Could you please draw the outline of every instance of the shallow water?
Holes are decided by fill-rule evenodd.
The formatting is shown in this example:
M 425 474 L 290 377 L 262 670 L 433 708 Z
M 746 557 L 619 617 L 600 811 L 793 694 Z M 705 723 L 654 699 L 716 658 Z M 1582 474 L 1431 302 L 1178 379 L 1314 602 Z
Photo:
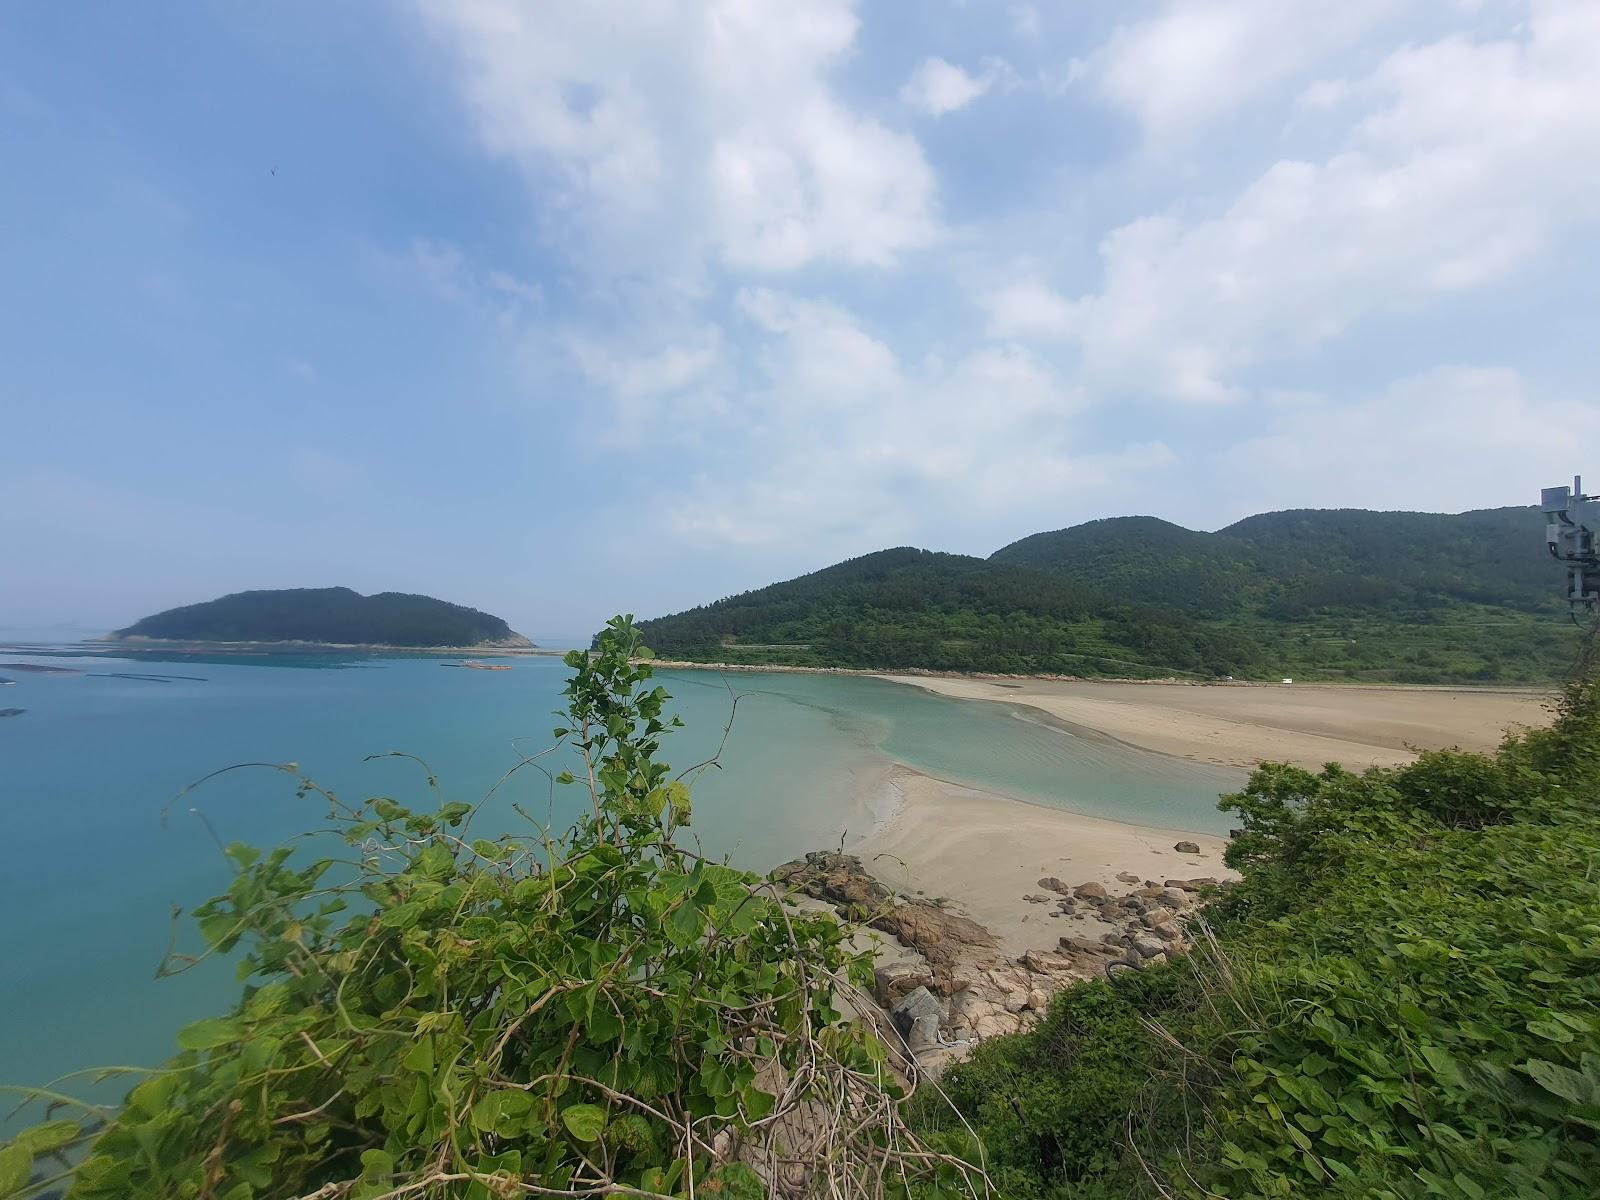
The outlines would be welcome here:
M 220 962 L 173 980 L 153 978 L 167 942 L 172 905 L 191 907 L 227 885 L 218 841 L 273 844 L 320 824 L 325 806 L 296 796 L 289 776 L 259 768 L 228 772 L 161 813 L 185 785 L 231 763 L 294 763 L 345 798 L 385 795 L 420 806 L 428 792 L 422 770 L 408 760 L 362 758 L 402 750 L 427 760 L 448 799 L 479 800 L 525 755 L 548 746 L 566 670 L 557 658 L 518 658 L 504 673 L 446 669 L 434 658 L 382 657 L 160 662 L 0 653 L 3 661 L 73 669 L 72 675 L 5 670 L 4 703 L 26 711 L 0 723 L 0 815 L 7 829 L 0 885 L 0 1082 L 37 1084 L 88 1065 L 156 1063 L 168 1054 L 177 1027 L 230 1005 L 238 986 Z M 663 755 L 681 768 L 714 755 L 733 706 L 729 686 L 742 696 L 719 766 L 705 771 L 695 786 L 693 832 L 707 851 L 756 870 L 868 830 L 886 794 L 882 782 L 894 761 L 955 782 L 1100 816 L 1202 831 L 1226 829 L 1215 796 L 1238 785 L 1241 774 L 1150 754 L 1055 724 L 1034 709 L 948 699 L 884 680 L 830 675 L 660 672 L 688 728 L 668 738 Z M 563 828 L 588 804 L 584 794 L 525 767 L 503 783 L 475 820 L 474 833 L 527 829 L 523 814 Z

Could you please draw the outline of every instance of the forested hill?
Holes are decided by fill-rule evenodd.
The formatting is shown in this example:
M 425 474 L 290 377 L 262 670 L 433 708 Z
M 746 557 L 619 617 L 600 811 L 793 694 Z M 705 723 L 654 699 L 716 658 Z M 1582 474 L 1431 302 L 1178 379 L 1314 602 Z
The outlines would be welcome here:
M 1025 538 L 983 559 L 904 548 L 867 555 L 795 579 L 641 624 L 648 642 L 663 655 L 696 661 L 1121 676 L 1175 675 L 1318 678 L 1395 682 L 1543 683 L 1558 678 L 1572 661 L 1576 636 L 1560 603 L 1561 573 L 1544 549 L 1539 512 L 1528 507 L 1448 515 L 1354 510 L 1294 510 L 1253 516 L 1215 533 L 1193 531 L 1152 517 L 1113 518 Z
M 1031 567 L 1204 617 L 1297 617 L 1316 612 L 1394 613 L 1443 608 L 1464 603 L 1535 612 L 1555 612 L 1562 573 L 1544 550 L 1540 510 L 1530 507 L 1472 511 L 1455 515 L 1357 510 L 1293 510 L 1255 515 L 1214 533 L 1197 532 L 1151 517 L 1111 518 L 1024 538 L 992 554 L 992 562 Z
M 1203 675 L 1240 673 L 1258 658 L 1248 639 L 1204 626 L 1176 612 L 1125 603 L 1092 588 L 1066 582 L 1036 570 L 912 548 L 896 548 L 849 560 L 797 579 L 640 624 L 647 643 L 660 655 L 701 661 L 1115 675 L 1187 672 Z
M 331 588 L 246 591 L 157 613 L 115 633 L 114 637 L 200 642 L 286 642 L 413 647 L 528 647 L 532 644 L 499 617 L 423 595 L 388 592 L 365 596 L 347 588 Z

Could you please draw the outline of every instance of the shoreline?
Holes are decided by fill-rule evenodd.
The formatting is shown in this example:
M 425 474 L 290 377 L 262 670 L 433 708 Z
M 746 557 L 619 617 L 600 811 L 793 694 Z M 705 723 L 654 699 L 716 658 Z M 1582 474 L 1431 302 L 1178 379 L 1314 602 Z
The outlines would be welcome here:
M 1085 686 L 1176 687 L 1199 689 L 1328 689 L 1343 692 L 1457 693 L 1479 695 L 1532 696 L 1553 696 L 1560 685 L 1479 685 L 1460 683 L 1347 682 L 1338 680 L 1308 680 L 1291 686 L 1269 680 L 1206 680 L 1173 676 L 1146 678 L 1052 674 L 1012 674 L 946 671 L 923 668 L 853 668 L 849 667 L 707 662 L 658 658 L 637 660 L 658 669 L 711 672 L 844 675 L 904 681 L 943 680 L 991 683 L 997 686 L 1024 686 L 1030 683 L 1065 683 Z

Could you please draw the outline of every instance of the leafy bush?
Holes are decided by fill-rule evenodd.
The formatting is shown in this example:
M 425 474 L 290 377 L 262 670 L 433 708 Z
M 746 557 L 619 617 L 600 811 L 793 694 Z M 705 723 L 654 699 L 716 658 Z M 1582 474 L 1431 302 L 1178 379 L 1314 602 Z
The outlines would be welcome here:
M 655 757 L 669 722 L 631 620 L 616 618 L 599 637 L 597 655 L 568 655 L 567 726 L 554 732 L 581 757 L 583 778 L 556 777 L 589 792 L 592 814 L 562 836 L 470 838 L 471 807 L 452 803 L 425 814 L 379 798 L 351 807 L 302 778 L 299 789 L 325 799 L 349 853 L 297 866 L 289 849 L 227 848 L 237 873 L 228 891 L 195 911 L 209 954 L 237 953 L 244 995 L 234 1012 L 183 1029 L 180 1055 L 137 1085 L 115 1113 L 45 1095 L 49 1118 L 0 1150 L 0 1196 L 39 1195 L 64 1180 L 73 1199 L 374 1200 L 425 1197 L 761 1195 L 780 1184 L 878 1196 L 928 1178 L 947 1195 L 962 1194 L 965 1164 L 908 1146 L 894 1112 L 900 1094 L 869 1025 L 848 1023 L 837 1005 L 870 971 L 836 920 L 794 909 L 771 883 L 683 850 L 673 836 L 690 818 L 690 790 Z M 59 1114 L 110 1118 L 102 1132 Z

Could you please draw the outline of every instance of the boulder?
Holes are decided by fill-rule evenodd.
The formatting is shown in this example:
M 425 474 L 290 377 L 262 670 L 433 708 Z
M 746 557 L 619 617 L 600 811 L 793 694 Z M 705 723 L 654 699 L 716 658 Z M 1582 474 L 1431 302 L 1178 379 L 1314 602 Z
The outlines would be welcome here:
M 1059 944 L 1062 949 L 1076 953 L 1083 954 L 1098 955 L 1110 953 L 1114 943 L 1108 945 L 1105 941 L 1099 941 L 1077 936 L 1067 935 L 1059 938 Z
M 915 963 L 895 962 L 877 966 L 874 971 L 873 995 L 881 1005 L 892 1008 L 905 995 L 919 987 L 931 987 L 934 981 L 932 975 Z
M 1162 889 L 1162 903 L 1172 908 L 1183 907 L 1193 902 L 1188 893 L 1180 889 L 1168 887 Z
M 1044 989 L 1034 988 L 1028 993 L 1027 1004 L 1028 1009 L 1037 1013 L 1043 1013 L 1048 1009 L 1049 1001 L 1049 995 Z
M 1059 975 L 1070 971 L 1074 968 L 1071 960 L 1060 955 L 1044 951 L 1028 950 L 1022 957 L 1022 963 L 1031 973 L 1045 975 Z
M 1144 959 L 1141 965 L 1146 966 L 1160 965 L 1168 962 L 1168 955 L 1164 952 L 1159 952 Z
M 1116 877 L 1121 882 L 1132 884 L 1139 883 L 1140 880 L 1138 876 L 1130 872 L 1119 872 Z
M 1103 901 L 1107 899 L 1108 895 L 1106 888 L 1101 884 L 1094 882 L 1090 882 L 1076 886 L 1072 893 L 1079 899 L 1095 901 Z
M 895 1026 L 913 1052 L 939 1045 L 939 1029 L 944 1017 L 943 1006 L 926 987 L 918 987 L 902 998 L 890 1012 Z
M 1167 948 L 1165 943 L 1150 933 L 1141 933 L 1134 936 L 1131 947 L 1140 959 L 1148 959 L 1159 954 L 1164 956 Z
M 1175 915 L 1167 909 L 1159 906 L 1147 910 L 1141 918 L 1141 922 L 1145 928 L 1154 930 L 1160 926 L 1169 926 L 1175 924 Z
M 1038 880 L 1037 886 L 1044 890 L 1065 895 L 1070 894 L 1071 888 L 1057 877 L 1046 877 Z
M 1196 854 L 1200 853 L 1200 848 L 1196 842 L 1186 840 L 1175 843 L 1174 848 L 1175 852 L 1190 854 Z

